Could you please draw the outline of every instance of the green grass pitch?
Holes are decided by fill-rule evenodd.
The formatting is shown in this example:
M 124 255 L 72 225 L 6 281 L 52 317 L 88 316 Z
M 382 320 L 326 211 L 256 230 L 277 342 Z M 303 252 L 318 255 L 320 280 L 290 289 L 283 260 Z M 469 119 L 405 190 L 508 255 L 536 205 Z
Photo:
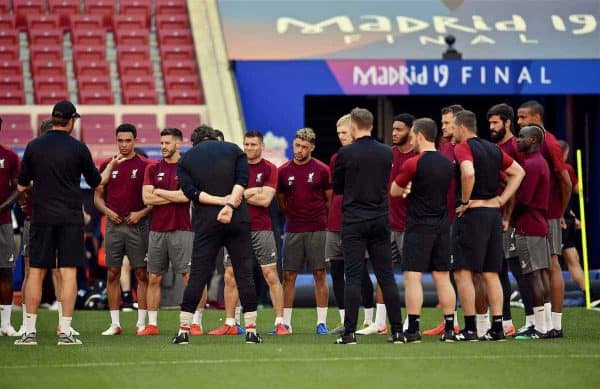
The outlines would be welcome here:
M 78 311 L 73 324 L 82 334 L 83 346 L 57 347 L 55 332 L 57 320 L 55 312 L 41 311 L 38 321 L 38 347 L 17 347 L 12 345 L 15 338 L 0 337 L 0 388 L 181 388 L 185 387 L 314 388 L 428 388 L 469 388 L 600 388 L 600 313 L 577 308 L 566 310 L 563 319 L 566 338 L 554 340 L 490 342 L 476 342 L 445 344 L 438 341 L 436 337 L 426 337 L 421 344 L 388 344 L 384 336 L 377 335 L 360 337 L 358 345 L 334 345 L 335 336 L 319 336 L 314 333 L 316 316 L 315 309 L 295 309 L 293 315 L 294 335 L 287 337 L 270 336 L 266 333 L 272 327 L 273 311 L 268 309 L 259 311 L 258 327 L 264 338 L 264 344 L 244 345 L 242 336 L 213 337 L 209 336 L 193 337 L 187 347 L 168 344 L 178 325 L 178 311 L 160 311 L 159 316 L 161 335 L 153 337 L 138 337 L 134 335 L 136 313 L 121 313 L 124 334 L 105 338 L 99 334 L 109 323 L 109 312 Z M 203 320 L 205 331 L 220 325 L 224 311 L 206 311 Z M 425 309 L 422 318 L 422 327 L 428 328 L 440 322 L 440 313 L 434 309 Z M 338 316 L 337 309 L 329 309 L 329 325 L 334 326 Z M 521 310 L 514 310 L 516 324 L 523 324 Z M 20 312 L 13 312 L 13 323 L 20 324 Z

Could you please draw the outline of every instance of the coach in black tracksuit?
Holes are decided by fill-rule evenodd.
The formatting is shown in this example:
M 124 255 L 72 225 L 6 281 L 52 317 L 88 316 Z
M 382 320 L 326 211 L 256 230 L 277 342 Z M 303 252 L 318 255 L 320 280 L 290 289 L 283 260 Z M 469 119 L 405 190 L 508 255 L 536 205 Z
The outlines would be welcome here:
M 336 194 L 343 194 L 342 247 L 345 260 L 345 333 L 335 342 L 339 344 L 356 343 L 355 333 L 358 316 L 358 309 L 361 299 L 361 282 L 365 249 L 369 254 L 378 282 L 382 290 L 392 332 L 391 340 L 395 343 L 402 342 L 402 321 L 399 294 L 393 271 L 391 247 L 389 239 L 390 233 L 387 189 L 393 156 L 392 149 L 376 140 L 370 135 L 373 127 L 373 116 L 367 109 L 355 108 L 351 113 L 351 128 L 355 142 L 339 150 L 337 157 L 333 177 L 333 189 Z
M 171 342 L 177 344 L 184 344 L 188 343 L 189 327 L 203 290 L 215 268 L 217 255 L 221 247 L 225 246 L 230 256 L 244 313 L 247 343 L 258 343 L 262 341 L 256 333 L 256 310 L 257 306 L 256 293 L 253 275 L 253 255 L 251 246 L 250 221 L 248 210 L 242 195 L 248 180 L 248 170 L 247 157 L 241 149 L 233 143 L 218 141 L 212 128 L 202 125 L 192 133 L 193 148 L 186 152 L 179 161 L 177 172 L 182 191 L 194 204 L 192 219 L 193 230 L 195 234 L 192 253 L 190 277 L 183 296 L 180 318 L 181 325 L 179 333 Z

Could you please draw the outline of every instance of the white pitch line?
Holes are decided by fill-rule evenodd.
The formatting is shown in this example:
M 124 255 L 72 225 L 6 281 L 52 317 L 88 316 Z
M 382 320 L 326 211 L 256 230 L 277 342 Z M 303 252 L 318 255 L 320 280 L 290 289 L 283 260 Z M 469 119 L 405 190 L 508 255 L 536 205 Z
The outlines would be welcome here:
M 14 370 L 36 368 L 83 368 L 106 367 L 152 366 L 163 365 L 203 365 L 226 364 L 269 363 L 271 362 L 286 363 L 343 362 L 382 361 L 441 360 L 457 359 L 456 355 L 448 356 L 391 356 L 369 357 L 342 357 L 320 358 L 266 358 L 224 359 L 176 360 L 166 361 L 162 360 L 154 361 L 148 361 L 98 362 L 52 364 L 22 365 L 0 366 L 0 370 Z M 510 357 L 497 355 L 461 355 L 457 357 L 462 360 L 468 359 L 477 360 L 499 360 L 507 358 L 516 359 L 600 359 L 600 354 L 534 354 L 530 355 L 511 355 Z

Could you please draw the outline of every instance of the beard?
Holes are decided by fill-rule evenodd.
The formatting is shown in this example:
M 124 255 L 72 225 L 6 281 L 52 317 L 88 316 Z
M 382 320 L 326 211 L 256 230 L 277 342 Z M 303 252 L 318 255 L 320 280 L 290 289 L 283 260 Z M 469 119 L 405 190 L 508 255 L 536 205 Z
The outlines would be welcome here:
M 396 146 L 403 146 L 407 144 L 410 138 L 409 134 L 406 135 L 402 137 L 399 137 L 398 142 L 395 143 Z
M 490 136 L 491 140 L 495 143 L 497 143 L 503 139 L 505 137 L 506 133 L 506 130 L 507 129 L 503 128 L 497 132 L 490 132 Z

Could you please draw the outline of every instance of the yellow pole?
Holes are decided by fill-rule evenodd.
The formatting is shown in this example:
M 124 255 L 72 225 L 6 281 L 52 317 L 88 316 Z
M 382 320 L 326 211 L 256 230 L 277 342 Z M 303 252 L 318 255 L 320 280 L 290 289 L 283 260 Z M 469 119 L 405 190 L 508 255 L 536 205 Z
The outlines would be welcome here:
M 586 223 L 584 203 L 583 171 L 582 168 L 582 158 L 581 151 L 579 148 L 576 153 L 577 164 L 578 184 L 579 194 L 580 218 L 582 242 L 584 273 L 586 287 L 585 292 L 586 308 L 591 309 L 590 283 L 589 274 L 588 255 L 587 242 Z

